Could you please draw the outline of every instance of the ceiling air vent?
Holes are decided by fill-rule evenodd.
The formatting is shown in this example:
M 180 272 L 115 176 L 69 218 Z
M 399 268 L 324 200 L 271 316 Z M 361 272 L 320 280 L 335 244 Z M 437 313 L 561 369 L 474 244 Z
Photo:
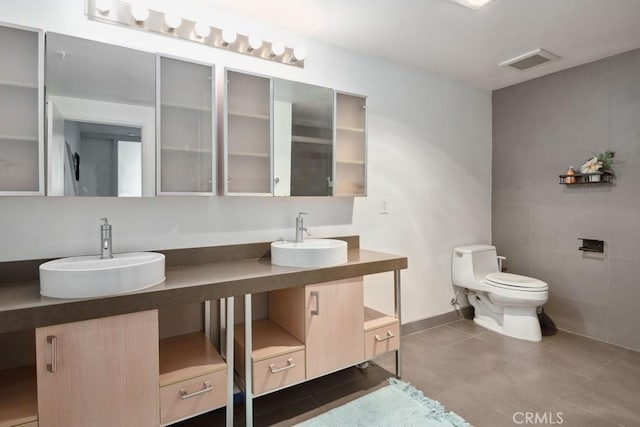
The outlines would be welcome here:
M 520 71 L 525 71 L 534 67 L 558 60 L 561 57 L 543 49 L 536 49 L 536 50 L 529 52 L 503 62 L 499 64 L 499 66 L 514 69 Z

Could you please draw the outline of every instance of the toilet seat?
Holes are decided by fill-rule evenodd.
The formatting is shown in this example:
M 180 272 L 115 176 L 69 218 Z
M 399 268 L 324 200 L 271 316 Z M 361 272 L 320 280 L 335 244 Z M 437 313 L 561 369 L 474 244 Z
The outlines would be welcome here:
M 539 292 L 548 290 L 548 285 L 543 281 L 533 278 L 509 273 L 496 272 L 488 274 L 484 281 L 487 285 L 505 289 L 518 290 L 528 292 Z

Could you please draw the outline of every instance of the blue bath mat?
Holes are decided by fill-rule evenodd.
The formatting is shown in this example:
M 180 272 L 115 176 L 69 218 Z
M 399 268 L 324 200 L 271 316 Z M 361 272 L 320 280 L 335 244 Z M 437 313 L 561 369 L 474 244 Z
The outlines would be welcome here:
M 334 427 L 338 426 L 389 427 L 403 426 L 438 427 L 471 427 L 469 423 L 453 412 L 447 412 L 443 405 L 436 401 L 425 397 L 422 392 L 405 382 L 390 378 L 389 385 L 332 410 L 297 425 L 304 427 Z

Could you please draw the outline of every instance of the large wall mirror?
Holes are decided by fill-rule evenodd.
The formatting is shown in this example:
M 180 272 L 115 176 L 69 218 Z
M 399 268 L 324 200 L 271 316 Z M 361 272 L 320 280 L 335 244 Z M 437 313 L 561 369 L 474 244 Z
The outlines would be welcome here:
M 274 196 L 331 196 L 333 191 L 333 143 L 334 125 L 333 121 L 334 97 L 332 89 L 273 78 L 273 130 L 274 170 Z
M 153 196 L 155 192 L 155 54 L 54 33 L 46 33 L 46 86 L 48 167 L 47 194 L 51 196 L 105 196 L 122 197 Z

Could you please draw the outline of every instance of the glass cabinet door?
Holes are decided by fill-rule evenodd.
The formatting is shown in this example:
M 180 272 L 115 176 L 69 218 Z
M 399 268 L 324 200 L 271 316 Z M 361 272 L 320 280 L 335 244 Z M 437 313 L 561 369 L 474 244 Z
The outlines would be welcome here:
M 158 138 L 158 157 L 159 161 L 158 176 L 158 194 L 214 194 L 215 156 L 214 131 L 214 88 L 215 80 L 214 67 L 210 65 L 195 63 L 164 56 L 158 56 L 159 82 L 160 81 L 157 112 L 159 125 Z
M 271 137 L 272 133 L 271 116 L 272 95 L 271 80 L 268 78 L 226 70 L 225 149 L 225 155 L 224 194 L 252 194 L 269 195 L 273 193 L 272 170 L 272 150 Z
M 43 90 L 42 86 L 43 74 L 43 33 L 38 31 L 0 26 L 0 57 L 2 61 L 0 68 L 0 195 L 44 195 L 44 183 L 43 100 Z
M 335 173 L 334 196 L 366 196 L 366 101 L 365 97 L 340 93 L 336 93 L 336 128 L 335 151 Z

